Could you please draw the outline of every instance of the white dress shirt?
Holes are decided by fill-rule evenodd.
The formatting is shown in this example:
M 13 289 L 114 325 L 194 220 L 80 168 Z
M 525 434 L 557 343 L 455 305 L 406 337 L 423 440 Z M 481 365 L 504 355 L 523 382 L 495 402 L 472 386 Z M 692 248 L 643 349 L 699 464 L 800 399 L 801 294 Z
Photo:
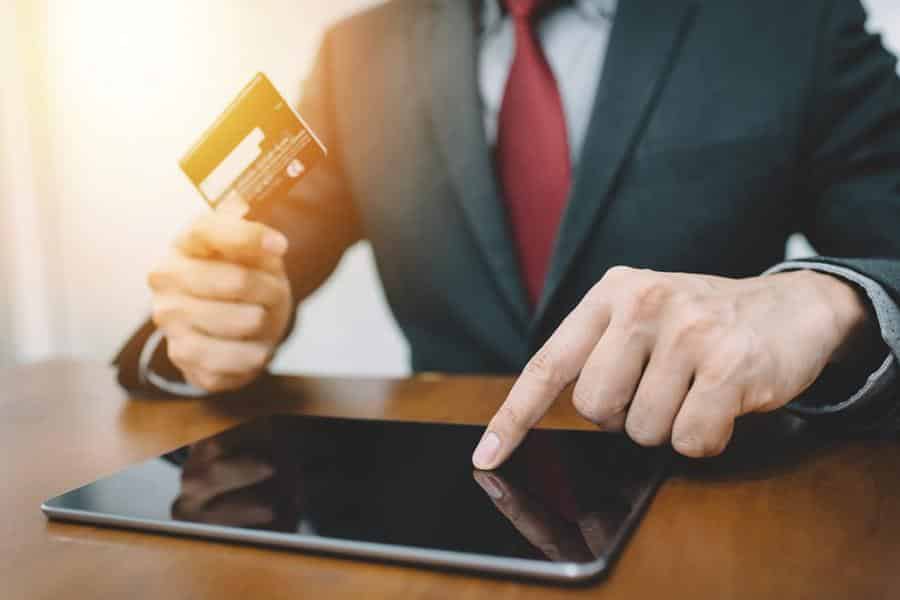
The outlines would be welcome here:
M 555 77 L 564 109 L 572 166 L 577 167 L 593 108 L 596 89 L 602 75 L 617 0 L 576 0 L 570 3 L 562 3 L 537 22 L 537 32 L 547 61 Z M 499 115 L 506 84 L 515 52 L 515 34 L 513 21 L 505 15 L 498 0 L 484 0 L 482 7 L 478 75 L 484 125 L 489 143 L 493 145 L 496 141 Z

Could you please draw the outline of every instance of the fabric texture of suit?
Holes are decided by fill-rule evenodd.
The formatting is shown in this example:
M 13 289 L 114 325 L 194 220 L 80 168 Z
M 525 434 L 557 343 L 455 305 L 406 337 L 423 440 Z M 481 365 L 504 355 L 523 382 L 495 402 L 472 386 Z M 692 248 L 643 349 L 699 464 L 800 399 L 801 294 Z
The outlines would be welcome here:
M 327 32 L 299 110 L 329 147 L 330 156 L 282 201 L 256 209 L 255 217 L 285 232 L 292 243 L 286 261 L 296 298 L 306 295 L 309 264 L 321 264 L 326 275 L 347 246 L 360 239 L 370 240 L 390 307 L 409 343 L 414 371 L 516 373 L 594 283 L 613 265 L 738 277 L 756 276 L 783 260 L 786 238 L 795 231 L 805 233 L 822 256 L 815 260 L 849 268 L 878 282 L 900 303 L 900 87 L 894 58 L 864 29 L 865 13 L 856 0 L 798 0 L 794 2 L 719 0 L 620 0 L 584 148 L 540 302 L 534 310 L 528 305 L 482 124 L 476 84 L 476 7 L 457 0 L 396 0 L 344 20 Z M 866 413 L 882 415 L 898 404 L 896 388 Z

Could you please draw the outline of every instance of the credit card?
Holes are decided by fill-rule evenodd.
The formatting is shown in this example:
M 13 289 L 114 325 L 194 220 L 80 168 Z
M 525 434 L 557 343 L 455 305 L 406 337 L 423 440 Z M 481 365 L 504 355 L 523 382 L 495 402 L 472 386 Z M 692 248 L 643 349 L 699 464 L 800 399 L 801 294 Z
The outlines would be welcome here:
M 180 167 L 210 206 L 217 210 L 244 216 L 252 205 L 284 193 L 301 179 L 326 156 L 327 150 L 310 128 L 276 89 L 264 74 L 258 73 L 179 162 Z

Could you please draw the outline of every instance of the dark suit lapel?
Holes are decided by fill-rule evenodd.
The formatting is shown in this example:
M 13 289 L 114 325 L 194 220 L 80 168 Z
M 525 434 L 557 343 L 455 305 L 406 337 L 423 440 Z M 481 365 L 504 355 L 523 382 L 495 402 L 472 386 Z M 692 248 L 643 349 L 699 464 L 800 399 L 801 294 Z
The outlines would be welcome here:
M 502 296 L 523 330 L 528 323 L 530 310 L 520 276 L 516 251 L 507 227 L 507 218 L 502 204 L 483 125 L 482 113 L 477 88 L 477 60 L 478 42 L 473 3 L 465 0 L 445 0 L 434 3 L 431 17 L 420 30 L 421 42 L 418 46 L 427 52 L 431 60 L 424 61 L 427 72 L 424 80 L 429 89 L 433 123 L 437 142 L 462 210 Z
M 544 291 L 533 323 L 537 324 L 563 281 L 573 262 L 610 200 L 617 176 L 641 130 L 674 60 L 681 42 L 689 28 L 694 10 L 694 0 L 620 0 L 612 31 L 603 74 L 597 90 L 595 103 L 571 197 L 562 221 Z

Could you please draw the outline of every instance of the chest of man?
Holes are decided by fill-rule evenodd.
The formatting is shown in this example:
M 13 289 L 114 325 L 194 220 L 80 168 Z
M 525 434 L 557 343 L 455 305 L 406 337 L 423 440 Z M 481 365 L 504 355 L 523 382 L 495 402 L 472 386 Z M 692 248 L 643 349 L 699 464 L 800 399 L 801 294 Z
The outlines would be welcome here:
M 414 10 L 393 24 L 394 31 L 372 37 L 344 55 L 347 77 L 337 77 L 335 116 L 343 144 L 337 150 L 376 256 L 389 301 L 401 325 L 438 320 L 467 329 L 469 337 L 480 338 L 479 327 L 489 327 L 492 340 L 518 339 L 516 355 L 526 356 L 612 265 L 739 276 L 755 275 L 782 259 L 785 241 L 808 208 L 802 177 L 802 150 L 809 83 L 815 68 L 813 24 L 806 22 L 804 9 L 780 10 L 775 20 L 765 6 L 727 2 L 698 5 L 687 1 L 659 4 L 643 0 L 622 3 L 616 15 L 594 101 L 541 298 L 530 303 L 524 290 L 478 88 L 478 30 L 465 3 L 448 2 Z M 367 69 L 350 69 L 363 55 Z

